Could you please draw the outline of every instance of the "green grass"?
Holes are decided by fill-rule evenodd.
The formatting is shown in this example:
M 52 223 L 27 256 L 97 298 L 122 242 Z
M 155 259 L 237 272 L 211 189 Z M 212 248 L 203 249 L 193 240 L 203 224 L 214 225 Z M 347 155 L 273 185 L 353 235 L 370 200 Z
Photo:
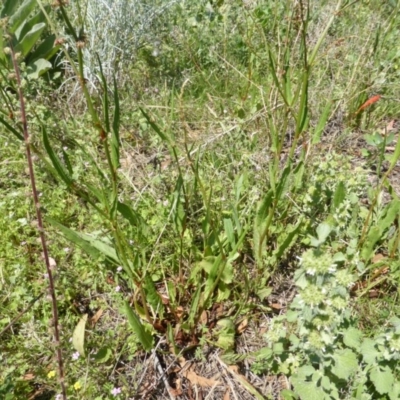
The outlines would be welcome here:
M 396 1 L 320 1 L 242 2 L 231 0 L 211 3 L 174 3 L 134 40 L 142 44 L 132 49 L 132 64 L 121 59 L 115 81 L 107 68 L 102 71 L 85 52 L 96 44 L 94 40 L 82 50 L 73 44 L 85 15 L 68 15 L 77 8 L 46 10 L 46 29 L 30 51 L 22 55 L 29 66 L 36 47 L 52 32 L 66 35 L 69 46 L 62 59 L 75 65 L 62 76 L 53 68 L 37 79 L 27 78 L 29 71 L 20 63 L 37 185 L 55 286 L 67 398 L 72 399 L 150 398 L 190 398 L 196 389 L 209 398 L 221 399 L 227 391 L 232 398 L 333 399 L 399 398 L 400 323 L 398 318 L 400 181 L 398 131 L 396 116 L 400 113 L 397 42 L 400 25 L 400 4 Z M 0 136 L 0 307 L 0 399 L 60 399 L 59 366 L 55 353 L 52 309 L 24 145 L 15 135 L 21 134 L 20 106 L 7 49 L 0 54 L 2 106 Z M 107 66 L 117 60 L 100 52 L 116 39 L 101 22 L 106 43 L 97 49 Z M 358 114 L 359 108 L 376 93 L 382 98 Z M 79 83 L 86 68 L 92 73 L 80 92 Z M 13 46 L 20 46 L 22 37 L 14 36 Z M 90 31 L 92 20 L 87 17 L 85 30 Z

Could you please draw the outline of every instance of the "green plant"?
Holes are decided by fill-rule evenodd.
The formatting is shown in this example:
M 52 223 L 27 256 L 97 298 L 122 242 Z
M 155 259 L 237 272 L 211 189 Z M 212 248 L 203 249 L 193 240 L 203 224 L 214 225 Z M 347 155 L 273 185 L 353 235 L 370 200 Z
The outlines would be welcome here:
M 33 79 L 37 78 L 53 68 L 52 59 L 59 52 L 60 46 L 55 43 L 56 39 L 55 34 L 52 35 L 46 32 L 47 25 L 44 13 L 40 11 L 32 15 L 36 8 L 36 1 L 32 0 L 27 0 L 22 2 L 22 0 L 6 0 L 0 12 L 1 23 L 0 30 L 1 41 L 0 44 L 0 61 L 3 67 L 9 70 L 13 70 L 12 60 L 9 52 L 5 50 L 10 47 L 15 51 L 21 61 L 25 62 L 25 74 L 28 79 Z M 46 9 L 48 13 L 50 9 L 48 5 Z M 10 40 L 4 39 L 9 36 Z
M 274 318 L 265 338 L 269 346 L 258 352 L 253 369 L 258 370 L 271 369 L 276 373 L 288 375 L 293 386 L 293 392 L 285 391 L 282 395 L 297 395 L 302 399 L 361 399 L 375 397 L 394 399 L 399 396 L 400 386 L 397 382 L 400 371 L 398 367 L 400 330 L 400 320 L 393 318 L 390 322 L 391 326 L 374 338 L 367 338 L 357 327 L 356 321 L 352 315 L 349 289 L 355 281 L 355 276 L 349 270 L 339 266 L 343 261 L 343 256 L 339 253 L 332 255 L 323 246 L 304 252 L 300 260 L 300 266 L 294 276 L 299 292 L 286 315 Z

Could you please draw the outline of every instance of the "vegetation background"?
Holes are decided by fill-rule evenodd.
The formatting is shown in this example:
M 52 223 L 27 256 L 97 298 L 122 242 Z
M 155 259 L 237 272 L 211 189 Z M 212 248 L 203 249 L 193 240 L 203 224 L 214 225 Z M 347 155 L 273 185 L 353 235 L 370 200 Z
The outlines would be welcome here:
M 0 399 L 318 399 L 400 399 L 399 247 L 400 183 L 399 99 L 400 79 L 400 4 L 398 0 L 215 0 L 211 1 L 71 0 L 4 0 L 0 14 L 0 192 Z

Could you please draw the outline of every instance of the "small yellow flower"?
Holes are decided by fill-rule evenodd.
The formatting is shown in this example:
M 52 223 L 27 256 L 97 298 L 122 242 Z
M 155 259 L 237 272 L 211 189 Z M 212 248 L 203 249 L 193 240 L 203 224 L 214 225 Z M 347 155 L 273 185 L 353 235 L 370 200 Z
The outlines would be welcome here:
M 74 385 L 74 389 L 78 391 L 79 390 L 83 387 L 82 386 L 80 382 L 78 380 Z
M 47 374 L 47 375 L 49 379 L 50 379 L 56 376 L 56 372 L 53 370 L 51 371 Z

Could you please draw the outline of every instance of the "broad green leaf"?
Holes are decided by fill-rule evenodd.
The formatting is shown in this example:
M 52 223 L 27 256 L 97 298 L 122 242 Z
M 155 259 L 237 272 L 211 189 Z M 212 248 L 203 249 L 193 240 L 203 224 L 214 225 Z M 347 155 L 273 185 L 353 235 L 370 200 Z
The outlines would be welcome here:
M 369 261 L 372 256 L 373 256 L 374 252 L 375 245 L 381 238 L 383 233 L 380 227 L 381 226 L 373 226 L 369 231 L 366 239 L 363 245 L 361 252 L 361 258 L 366 261 Z
M 34 8 L 36 3 L 36 0 L 25 0 L 23 3 L 10 18 L 8 24 L 8 29 L 9 33 L 13 34 L 18 28 L 20 25 L 24 23 L 27 18 Z
M 384 217 L 379 220 L 377 226 L 372 227 L 369 231 L 361 251 L 361 255 L 363 259 L 367 261 L 371 258 L 374 253 L 375 245 L 382 239 L 385 232 L 394 222 L 400 213 L 400 201 L 394 198 L 385 208 Z
M 141 215 L 126 204 L 121 202 L 118 202 L 117 210 L 130 224 L 132 226 L 138 228 L 139 232 L 142 237 L 146 237 L 148 235 L 149 231 L 149 227 L 148 227 L 146 222 Z
M 111 358 L 112 354 L 112 350 L 108 347 L 103 347 L 98 350 L 98 352 L 93 356 L 94 360 L 98 363 L 104 363 L 108 361 Z
M 382 367 L 378 365 L 370 370 L 369 376 L 377 391 L 382 395 L 386 394 L 392 391 L 392 387 L 395 381 L 395 378 L 392 371 L 391 371 L 390 367 L 386 366 Z
M 400 399 L 400 382 L 398 381 L 396 381 L 393 385 L 391 391 L 388 393 L 389 395 L 390 400 L 396 400 Z
M 340 181 L 336 188 L 333 198 L 332 205 L 333 207 L 332 212 L 334 212 L 340 205 L 344 200 L 346 197 L 346 188 L 343 182 L 344 181 Z
M 235 342 L 235 326 L 230 318 L 224 318 L 219 320 L 216 325 L 218 339 L 217 342 L 217 346 L 225 350 L 233 349 Z
M 28 55 L 28 63 L 29 63 L 38 59 L 42 59 L 49 60 L 60 50 L 61 46 L 59 45 L 55 45 L 55 39 L 56 39 L 55 35 L 51 35 L 44 40 L 43 40 L 39 46 L 33 52 Z
M 295 393 L 299 396 L 301 400 L 325 400 L 325 393 L 320 387 L 316 386 L 314 382 L 308 382 L 295 376 L 292 376 L 290 380 L 293 385 Z
M 48 61 L 44 59 L 39 59 L 31 63 L 30 62 L 27 66 L 27 74 L 30 79 L 37 79 L 43 74 L 52 68 L 52 64 Z
M 294 187 L 298 189 L 302 188 L 304 183 L 303 179 L 305 170 L 305 165 L 303 161 L 300 161 L 293 171 L 294 181 Z
M 362 332 L 359 330 L 355 328 L 350 327 L 344 332 L 343 339 L 344 344 L 349 347 L 359 351 L 361 347 L 363 336 Z
M 384 231 L 390 227 L 393 223 L 395 219 L 399 216 L 400 212 L 400 201 L 396 199 L 393 199 L 385 208 L 385 213 L 384 217 L 381 219 L 380 218 L 379 225 L 383 232 Z
M 145 328 L 136 314 L 132 309 L 128 301 L 125 300 L 124 311 L 128 319 L 128 321 L 135 334 L 136 334 L 139 341 L 143 347 L 145 351 L 149 351 L 153 349 L 153 338 L 151 334 L 147 332 Z
M 143 287 L 145 292 L 146 298 L 146 302 L 153 308 L 154 312 L 158 313 L 160 319 L 162 320 L 164 316 L 164 307 L 162 303 L 161 299 L 151 278 L 148 274 L 145 277 L 144 283 Z
M 297 395 L 292 391 L 287 389 L 283 389 L 279 394 L 281 398 L 282 397 L 283 400 L 295 400 L 297 399 Z
M 319 225 L 316 230 L 318 237 L 318 239 L 314 238 L 311 238 L 311 245 L 315 247 L 318 247 L 325 242 L 332 230 L 332 227 L 327 223 L 324 222 L 320 224 Z
M 22 52 L 20 53 L 25 57 L 33 47 L 36 43 L 46 26 L 46 24 L 44 23 L 39 23 L 34 26 L 22 39 L 17 45 L 15 49 L 17 53 L 18 52 Z
M 335 351 L 334 356 L 333 354 L 334 365 L 331 370 L 333 374 L 337 376 L 340 379 L 349 380 L 352 375 L 356 372 L 359 366 L 357 355 L 349 349 L 340 349 Z
M 291 177 L 292 167 L 290 163 L 284 169 L 282 173 L 279 178 L 279 182 L 276 188 L 276 191 L 274 195 L 275 201 L 279 201 L 286 195 L 289 185 L 289 178 Z
M 66 183 L 68 187 L 72 184 L 73 181 L 68 172 L 64 167 L 60 160 L 54 151 L 50 144 L 47 132 L 44 126 L 42 126 L 43 136 L 43 141 L 46 151 L 49 156 L 52 163 L 60 178 Z
M 76 326 L 73 333 L 72 342 L 73 346 L 79 353 L 83 358 L 85 355 L 84 345 L 85 339 L 85 328 L 88 316 L 86 313 L 80 320 Z
M 272 288 L 270 287 L 263 287 L 261 288 L 257 288 L 256 294 L 262 302 L 263 301 L 272 293 Z
M 17 8 L 20 3 L 20 1 L 16 0 L 4 0 L 2 9 L 1 10 L 1 18 L 3 18 L 7 16 L 9 17 L 13 14 L 15 9 Z
M 23 24 L 15 31 L 15 36 L 16 40 L 15 44 L 23 38 L 33 27 L 35 25 L 39 23 L 46 23 L 46 18 L 41 9 L 40 11 L 31 18 L 29 20 L 25 20 Z M 51 8 L 50 6 L 46 6 L 45 9 L 46 12 L 49 12 Z M 56 36 L 54 35 L 50 35 L 54 37 Z

